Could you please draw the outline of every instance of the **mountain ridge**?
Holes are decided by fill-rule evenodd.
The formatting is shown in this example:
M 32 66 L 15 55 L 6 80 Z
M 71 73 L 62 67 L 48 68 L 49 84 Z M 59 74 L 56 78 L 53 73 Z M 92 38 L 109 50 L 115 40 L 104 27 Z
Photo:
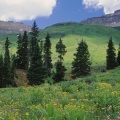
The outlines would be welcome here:
M 120 27 L 120 8 L 118 11 L 117 9 L 114 13 L 103 15 L 105 16 L 97 17 L 89 18 L 82 21 L 81 22 L 81 23 L 92 24 L 97 24 L 106 26 L 115 27 Z
M 15 33 L 22 33 L 24 31 L 30 31 L 31 29 L 31 27 L 20 22 L 6 21 L 0 21 L 0 34 L 4 34 L 2 33 L 6 34 Z

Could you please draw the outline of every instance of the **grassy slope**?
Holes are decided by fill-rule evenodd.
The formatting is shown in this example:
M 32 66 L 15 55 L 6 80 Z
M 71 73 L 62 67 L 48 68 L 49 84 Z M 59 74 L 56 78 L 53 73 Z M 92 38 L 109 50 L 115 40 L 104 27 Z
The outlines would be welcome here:
M 58 41 L 60 37 L 63 39 L 63 43 L 67 46 L 67 52 L 65 56 L 65 61 L 64 61 L 66 65 L 70 66 L 71 63 L 73 59 L 73 55 L 76 51 L 77 45 L 83 38 L 86 41 L 89 46 L 89 49 L 91 54 L 91 58 L 90 58 L 93 64 L 93 66 L 100 65 L 105 65 L 106 54 L 107 44 L 110 36 L 114 37 L 113 38 L 114 43 L 117 45 L 120 41 L 120 31 L 117 30 L 112 28 L 103 26 L 95 25 L 90 25 L 78 23 L 60 23 L 62 24 L 57 24 L 47 28 L 41 32 L 41 37 L 44 33 L 44 37 L 47 32 L 51 34 L 52 38 L 51 37 L 53 48 L 52 46 L 53 57 L 53 61 L 57 59 L 56 57 L 55 50 L 55 45 Z M 118 46 L 116 46 L 117 49 Z
M 77 23 L 73 23 L 69 22 L 71 23 L 62 23 L 56 24 L 52 26 L 48 27 L 40 32 L 39 39 L 44 39 L 46 35 L 47 32 L 50 33 L 51 37 L 52 45 L 52 51 L 53 61 L 54 63 L 57 59 L 57 55 L 55 51 L 55 46 L 61 36 L 62 40 L 63 38 L 63 42 L 67 47 L 67 53 L 66 53 L 64 62 L 67 67 L 69 68 L 73 59 L 73 55 L 76 51 L 77 45 L 83 38 L 86 41 L 89 46 L 89 50 L 91 55 L 91 58 L 90 58 L 93 64 L 91 65 L 96 66 L 103 66 L 105 65 L 106 51 L 108 41 L 110 36 L 112 36 L 115 44 L 118 45 L 118 44 L 120 40 L 120 31 L 117 30 L 109 27 L 102 26 L 96 25 L 92 25 Z M 16 49 L 17 34 L 10 34 L 8 36 L 12 44 L 11 45 L 11 53 L 14 53 Z M 4 42 L 3 41 L 5 40 L 7 35 L 0 35 L 0 45 L 2 44 L 3 46 Z M 3 47 L 1 46 L 0 46 L 1 49 Z M 117 45 L 116 48 L 118 47 Z

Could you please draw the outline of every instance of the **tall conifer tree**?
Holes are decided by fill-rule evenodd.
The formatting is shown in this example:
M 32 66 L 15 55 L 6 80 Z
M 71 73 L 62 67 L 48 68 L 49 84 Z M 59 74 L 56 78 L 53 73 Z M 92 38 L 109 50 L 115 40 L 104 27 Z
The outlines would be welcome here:
M 47 76 L 51 76 L 51 70 L 53 66 L 52 64 L 51 53 L 52 55 L 51 50 L 51 43 L 49 34 L 48 33 L 45 39 L 44 48 L 44 63 L 46 71 Z
M 107 54 L 106 59 L 106 67 L 109 71 L 109 69 L 114 69 L 117 65 L 116 56 L 115 49 L 112 39 L 112 37 L 110 37 L 108 44 Z
M 34 47 L 37 45 L 35 44 L 39 42 L 38 41 L 39 30 L 37 26 L 36 21 L 34 21 L 30 34 L 31 35 L 30 46 L 30 61 L 34 51 Z
M 65 73 L 66 69 L 64 65 L 63 67 L 63 59 L 64 61 L 63 57 L 67 51 L 66 50 L 65 51 L 66 47 L 62 42 L 61 37 L 60 39 L 56 45 L 56 51 L 59 55 L 58 56 L 59 60 L 55 63 L 55 68 L 56 70 L 53 75 L 53 79 L 55 82 L 59 82 L 64 80 Z
M 56 51 L 59 55 L 58 56 L 59 60 L 62 61 L 64 60 L 63 57 L 67 51 L 66 50 L 65 51 L 66 47 L 62 42 L 62 39 L 60 37 L 60 39 L 56 45 Z
M 16 66 L 18 69 L 22 69 L 22 57 L 23 53 L 22 48 L 22 35 L 20 33 L 18 36 L 17 46 L 17 50 L 16 55 L 17 53 L 16 60 Z
M 19 33 L 18 40 L 17 54 L 16 62 L 17 66 L 18 69 L 22 69 L 27 70 L 28 66 L 28 38 L 27 33 L 25 30 L 22 37 L 21 33 L 20 35 Z
M 31 62 L 30 66 L 28 70 L 27 77 L 29 81 L 29 84 L 32 85 L 38 85 L 44 82 L 43 80 L 45 76 L 45 69 L 43 65 L 42 56 L 41 51 L 37 42 L 34 50 L 33 53 L 33 55 L 31 61 Z
M 45 76 L 45 69 L 43 64 L 42 55 L 42 50 L 40 49 L 43 49 L 39 47 L 38 40 L 38 35 L 39 31 L 37 26 L 35 21 L 33 24 L 33 25 L 31 33 L 30 49 L 30 65 L 28 69 L 27 77 L 29 80 L 30 85 L 38 85 L 44 82 L 43 80 Z
M 4 55 L 0 54 L 0 88 L 4 87 L 3 75 L 4 73 L 3 74 L 4 65 L 3 60 L 3 56 Z
M 77 51 L 74 55 L 75 57 L 73 62 L 72 63 L 72 70 L 73 78 L 75 78 L 80 77 L 80 76 L 89 74 L 91 70 L 91 66 L 90 68 L 91 63 L 89 59 L 90 55 L 88 49 L 88 45 L 82 40 L 78 45 Z
M 7 36 L 5 44 L 5 48 L 4 61 L 4 86 L 8 86 L 12 84 L 11 80 L 10 71 L 10 60 L 9 47 L 10 43 L 8 38 Z
M 25 30 L 22 38 L 22 49 L 23 53 L 22 58 L 22 63 L 23 67 L 21 67 L 25 70 L 29 69 L 28 68 L 28 36 L 26 31 Z
M 119 66 L 120 64 L 120 43 L 119 45 L 118 53 L 117 60 Z

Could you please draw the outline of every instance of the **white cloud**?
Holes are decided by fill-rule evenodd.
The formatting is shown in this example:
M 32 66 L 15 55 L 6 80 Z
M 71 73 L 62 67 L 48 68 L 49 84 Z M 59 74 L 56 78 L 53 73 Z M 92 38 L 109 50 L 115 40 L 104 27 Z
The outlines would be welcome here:
M 104 9 L 104 13 L 107 14 L 112 13 L 116 10 L 120 9 L 120 0 L 83 0 L 83 3 L 87 8 L 92 7 L 96 9 L 96 8 L 100 9 L 98 8 L 103 8 Z
M 9 20 L 17 20 L 15 21 L 24 20 L 30 20 L 40 16 L 50 16 L 52 13 L 53 9 L 56 5 L 56 1 L 58 0 L 0 0 L 0 20 L 8 21 Z

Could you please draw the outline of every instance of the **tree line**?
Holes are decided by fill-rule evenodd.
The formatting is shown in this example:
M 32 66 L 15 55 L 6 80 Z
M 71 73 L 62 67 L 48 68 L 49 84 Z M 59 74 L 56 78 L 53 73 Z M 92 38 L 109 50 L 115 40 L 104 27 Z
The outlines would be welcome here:
M 51 54 L 52 56 L 51 47 L 51 42 L 49 33 L 48 32 L 43 43 L 43 41 L 38 39 L 39 34 L 39 30 L 35 21 L 34 21 L 30 34 L 30 39 L 28 39 L 28 34 L 25 30 L 23 34 L 19 34 L 18 36 L 17 45 L 17 50 L 15 55 L 10 56 L 9 50 L 10 42 L 7 36 L 5 43 L 5 45 L 4 56 L 1 52 L 0 57 L 0 87 L 15 86 L 16 86 L 16 84 L 14 78 L 17 77 L 15 70 L 17 69 L 21 69 L 26 71 L 26 75 L 29 81 L 30 86 L 31 85 L 39 85 L 45 82 L 45 79 L 50 78 L 52 79 L 54 83 L 59 82 L 64 80 L 65 72 L 67 70 L 65 66 L 63 64 L 64 60 L 64 56 L 66 53 L 66 47 L 63 43 L 61 37 L 59 40 L 57 44 L 56 45 L 56 51 L 58 54 L 58 59 L 53 66 Z M 74 55 L 74 59 L 72 63 L 71 74 L 72 72 L 72 77 L 73 79 L 78 77 L 87 75 L 91 73 L 91 67 L 90 54 L 89 52 L 87 43 L 83 40 L 78 44 L 78 49 L 77 47 L 76 52 Z M 120 44 L 119 47 L 117 58 L 116 55 L 115 48 L 112 39 L 112 37 L 110 37 L 108 44 L 106 60 L 106 67 L 109 71 L 109 69 L 113 69 L 119 65 L 120 65 Z

